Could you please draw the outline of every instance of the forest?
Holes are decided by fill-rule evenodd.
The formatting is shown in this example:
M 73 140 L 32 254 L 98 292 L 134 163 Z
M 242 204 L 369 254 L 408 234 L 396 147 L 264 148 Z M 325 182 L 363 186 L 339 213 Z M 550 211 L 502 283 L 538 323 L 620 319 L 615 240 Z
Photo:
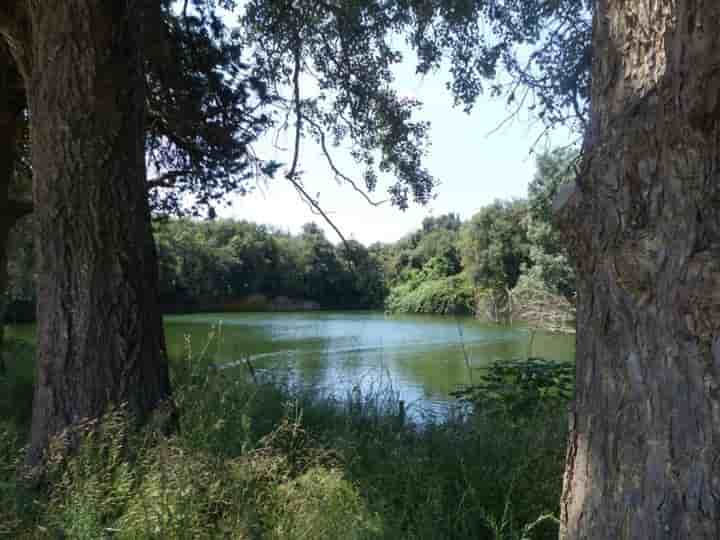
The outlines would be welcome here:
M 550 204 L 559 186 L 571 180 L 576 152 L 572 149 L 559 149 L 538 156 L 536 177 L 530 182 L 527 199 L 492 202 L 463 223 L 456 213 L 425 218 L 420 229 L 393 243 L 365 246 L 354 240 L 332 243 L 317 224 L 307 223 L 297 236 L 259 224 L 228 220 L 158 219 L 153 226 L 158 253 L 160 301 L 165 313 L 314 309 L 384 309 L 389 312 L 487 316 L 483 298 L 504 293 L 517 287 L 532 287 L 573 302 L 574 272 L 551 217 Z M 26 222 L 14 230 L 8 255 L 7 322 L 31 322 L 34 318 L 36 302 L 31 224 Z
M 0 326 L 0 536 L 14 538 L 240 538 L 246 539 L 449 538 L 600 540 L 708 540 L 720 537 L 718 445 L 720 400 L 720 110 L 718 106 L 720 3 L 699 1 L 515 0 L 59 0 L 51 2 L 6 0 L 0 3 L 0 320 L 35 322 Z M 423 102 L 397 88 L 400 68 L 442 81 L 447 106 L 470 112 L 492 98 L 514 121 L 532 121 L 546 133 L 562 129 L 581 144 L 542 155 L 526 200 L 494 202 L 471 216 L 437 215 L 394 245 L 361 246 L 338 229 L 305 172 L 309 153 L 320 159 L 330 180 L 371 206 L 383 201 L 399 211 L 430 203 L 442 186 L 429 167 L 432 126 L 421 118 Z M 295 235 L 253 223 L 216 220 L 218 209 L 248 192 L 256 180 L 284 182 L 341 240 L 310 223 Z M 289 309 L 323 308 L 310 321 L 293 312 L 262 346 L 235 345 L 223 364 L 221 345 L 231 330 L 217 323 L 198 345 L 189 328 L 199 320 L 170 311 Z M 411 404 L 438 396 L 416 382 L 422 369 L 446 385 L 466 375 L 444 415 L 417 415 Z M 558 361 L 535 325 L 574 326 L 573 361 Z M 342 367 L 359 374 L 370 356 L 384 368 L 378 380 L 344 386 L 331 376 Z M 235 319 L 235 338 L 258 338 L 270 316 L 254 312 Z M 299 345 L 286 368 L 271 371 L 259 365 L 284 341 Z M 337 308 L 383 308 L 403 315 L 327 318 Z M 302 385 L 292 366 L 304 367 L 335 393 Z M 545 316 L 546 310 L 571 306 L 573 318 Z M 397 357 L 385 358 L 389 340 L 400 335 Z M 467 174 L 483 168 L 476 155 L 468 155 Z M 403 377 L 383 385 L 391 366 Z M 344 329 L 354 320 L 359 331 L 348 340 Z M 485 325 L 464 312 L 494 320 Z

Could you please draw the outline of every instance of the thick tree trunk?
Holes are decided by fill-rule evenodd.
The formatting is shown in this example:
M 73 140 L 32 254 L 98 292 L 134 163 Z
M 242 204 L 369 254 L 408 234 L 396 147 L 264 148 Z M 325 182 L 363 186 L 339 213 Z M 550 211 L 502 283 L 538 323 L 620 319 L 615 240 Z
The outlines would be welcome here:
M 559 211 L 578 266 L 577 394 L 573 408 L 563 496 L 561 537 L 568 540 L 651 539 L 720 539 L 720 3 L 713 0 L 615 1 L 597 0 L 595 13 L 592 124 L 586 142 L 585 168 L 576 188 Z
M 139 40 L 141 1 L 68 0 L 27 3 L 31 25 L 31 65 L 25 70 L 31 121 L 33 192 L 37 225 L 36 244 L 38 263 L 38 367 L 28 464 L 38 463 L 51 436 L 62 433 L 79 422 L 102 415 L 110 403 L 126 403 L 141 421 L 170 394 L 163 333 L 157 298 L 157 267 L 145 186 L 144 135 L 144 73 Z

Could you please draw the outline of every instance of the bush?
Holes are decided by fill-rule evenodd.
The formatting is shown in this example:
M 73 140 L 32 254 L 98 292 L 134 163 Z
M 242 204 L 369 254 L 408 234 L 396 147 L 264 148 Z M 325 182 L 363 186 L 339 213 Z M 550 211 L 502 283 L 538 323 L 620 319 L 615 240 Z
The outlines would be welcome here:
M 458 314 L 473 314 L 474 294 L 473 287 L 467 278 L 463 274 L 449 277 L 425 281 L 412 280 L 392 289 L 386 301 L 386 311 L 400 313 L 419 313 L 453 315 Z
M 280 486 L 277 491 L 276 506 L 277 520 L 270 536 L 279 540 L 334 540 L 338 539 L 359 540 L 383 537 L 381 521 L 378 515 L 369 511 L 366 504 L 356 488 L 337 470 L 315 467 L 293 480 Z
M 532 421 L 538 416 L 543 417 L 562 410 L 566 407 L 572 397 L 574 389 L 574 365 L 567 363 L 531 357 L 527 359 L 509 361 L 505 360 L 496 361 L 481 369 L 483 373 L 481 382 L 458 390 L 453 395 L 474 405 L 479 415 L 499 416 L 512 423 Z

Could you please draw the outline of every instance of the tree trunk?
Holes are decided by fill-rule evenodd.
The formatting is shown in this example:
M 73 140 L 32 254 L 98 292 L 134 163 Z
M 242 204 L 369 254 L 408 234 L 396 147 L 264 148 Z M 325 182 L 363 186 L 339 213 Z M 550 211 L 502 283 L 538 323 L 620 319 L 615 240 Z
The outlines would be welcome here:
M 591 130 L 586 137 L 584 164 L 575 191 L 557 202 L 578 270 L 577 393 L 573 407 L 563 495 L 561 538 L 569 540 L 678 539 L 720 539 L 720 211 L 720 3 L 708 0 L 620 1 L 597 0 L 593 35 L 594 53 Z
M 69 0 L 26 3 L 32 34 L 24 58 L 31 60 L 25 71 L 31 123 L 33 191 L 37 225 L 36 245 L 38 264 L 38 363 L 28 464 L 38 464 L 51 436 L 64 433 L 73 441 L 71 428 L 83 420 L 100 417 L 110 404 L 125 403 L 141 422 L 170 394 L 163 330 L 158 305 L 157 265 L 145 187 L 144 134 L 144 73 L 139 35 L 142 1 Z

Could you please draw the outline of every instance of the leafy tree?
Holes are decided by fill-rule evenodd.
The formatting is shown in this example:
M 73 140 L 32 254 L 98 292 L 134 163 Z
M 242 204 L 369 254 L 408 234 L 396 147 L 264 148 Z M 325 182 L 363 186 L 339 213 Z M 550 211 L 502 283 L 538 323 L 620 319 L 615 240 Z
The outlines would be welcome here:
M 311 205 L 317 205 L 316 199 L 310 196 L 299 181 L 297 166 L 302 136 L 310 137 L 320 144 L 330 168 L 337 178 L 363 193 L 376 190 L 380 173 L 391 173 L 395 180 L 388 190 L 391 201 L 401 208 L 406 208 L 410 199 L 426 203 L 436 182 L 422 166 L 428 127 L 426 123 L 413 121 L 412 114 L 418 105 L 417 101 L 399 96 L 391 87 L 392 78 L 391 67 L 400 60 L 400 54 L 388 45 L 389 33 L 398 27 L 394 10 L 375 2 L 354 2 L 328 3 L 252 0 L 246 4 L 242 24 L 247 46 L 252 49 L 257 61 L 253 71 L 256 77 L 267 82 L 279 97 L 277 104 L 283 117 L 294 119 L 295 143 L 293 161 L 287 176 Z M 330 147 L 348 143 L 354 158 L 363 168 L 362 185 L 336 168 Z M 306 76 L 315 78 L 317 89 L 307 90 Z M 291 88 L 291 96 L 283 91 Z
M 40 461 L 50 438 L 84 419 L 100 417 L 109 402 L 126 403 L 139 420 L 145 419 L 170 393 L 163 332 L 157 302 L 157 261 L 151 234 L 143 147 L 146 81 L 140 31 L 143 7 L 124 3 L 43 3 L 7 2 L 0 7 L 0 34 L 12 53 L 12 60 L 27 96 L 33 178 L 38 265 L 38 358 L 31 438 L 27 458 L 30 465 Z M 69 442 L 74 439 L 72 430 L 66 431 Z
M 251 75 L 248 66 L 241 61 L 242 47 L 238 38 L 221 20 L 221 10 L 230 6 L 226 2 L 189 0 L 180 11 L 172 0 L 164 0 L 145 13 L 144 52 L 146 72 L 146 121 L 145 140 L 146 160 L 153 175 L 146 184 L 152 210 L 159 215 L 213 215 L 228 193 L 243 193 L 251 188 L 249 180 L 259 172 L 272 175 L 278 164 L 260 161 L 250 150 L 251 145 L 271 124 L 271 120 L 261 109 L 272 101 L 264 83 Z M 3 152 L 0 156 L 0 207 L 3 217 L 0 223 L 0 322 L 5 318 L 7 238 L 13 226 L 33 209 L 28 192 L 32 174 L 32 165 L 29 159 L 27 97 L 19 73 L 3 41 L 0 45 L 0 94 L 6 99 L 2 122 Z M 28 227 L 25 232 L 29 237 L 32 232 Z
M 341 273 L 341 267 L 333 246 L 326 238 L 324 232 L 314 222 L 303 225 L 300 237 L 302 248 L 300 263 L 304 279 L 304 289 L 310 298 L 314 299 L 323 304 L 333 305 L 340 294 L 340 282 L 338 278 Z
M 368 308 L 377 308 L 383 305 L 387 292 L 384 272 L 381 258 L 375 253 L 357 241 L 352 240 L 338 249 L 338 257 L 343 267 L 344 282 L 341 286 L 342 300 L 341 307 Z
M 414 270 L 420 270 L 433 258 L 443 259 L 443 264 L 447 272 L 446 276 L 458 274 L 461 270 L 461 258 L 458 243 L 459 233 L 461 222 L 458 214 L 447 214 L 436 218 L 430 217 L 424 219 L 421 228 L 403 238 L 390 248 L 390 252 L 385 257 L 385 265 L 390 284 L 398 284 L 409 279 Z
M 424 218 L 422 224 L 422 229 L 423 233 L 427 234 L 438 229 L 456 232 L 460 230 L 462 223 L 459 215 L 455 213 L 450 213 L 435 217 L 432 216 Z
M 228 27 L 223 17 L 224 9 L 232 7 L 232 2 L 217 0 L 188 0 L 181 11 L 174 0 L 161 0 L 160 11 L 155 11 L 146 32 L 147 104 L 146 156 L 150 168 L 156 175 L 148 180 L 151 206 L 156 213 L 180 215 L 186 214 L 215 216 L 215 206 L 224 202 L 228 193 L 244 193 L 251 188 L 249 181 L 259 173 L 272 174 L 279 165 L 271 161 L 263 162 L 251 150 L 251 146 L 273 123 L 264 108 L 274 100 L 267 90 L 267 84 L 253 75 L 249 65 L 242 61 L 243 47 L 238 32 Z
M 527 202 L 518 200 L 508 202 L 499 200 L 481 209 L 464 227 L 462 233 L 462 252 L 463 264 L 477 286 L 484 289 L 505 290 L 513 288 L 517 282 L 523 266 L 529 264 L 530 246 L 524 222 L 527 212 Z
M 572 297 L 575 292 L 575 272 L 569 260 L 565 242 L 561 238 L 560 230 L 553 221 L 552 210 L 552 202 L 561 186 L 570 184 L 574 179 L 575 173 L 574 164 L 577 158 L 577 151 L 572 148 L 561 148 L 539 155 L 537 159 L 537 171 L 528 188 L 528 201 L 529 211 L 526 221 L 528 239 L 531 245 L 529 254 L 530 264 L 526 271 L 530 279 L 543 285 L 551 293 Z
M 258 60 L 254 73 L 274 89 L 285 122 L 294 121 L 295 142 L 293 162 L 287 176 L 295 181 L 302 135 L 318 141 L 335 176 L 360 191 L 360 184 L 335 167 L 330 147 L 344 143 L 351 147 L 353 157 L 363 169 L 364 188 L 373 192 L 382 174 L 391 172 L 395 179 L 388 190 L 391 200 L 403 209 L 410 198 L 423 202 L 430 198 L 435 181 L 422 167 L 421 159 L 426 147 L 427 125 L 413 120 L 412 113 L 421 103 L 399 96 L 393 88 L 393 66 L 403 60 L 398 34 L 403 34 L 418 56 L 417 72 L 426 75 L 448 60 L 452 79 L 447 83 L 458 103 L 469 109 L 491 79 L 490 92 L 506 95 L 509 103 L 535 101 L 532 105 L 550 125 L 569 121 L 584 122 L 589 94 L 590 33 L 589 0 L 562 0 L 550 3 L 527 0 L 515 2 L 429 2 L 422 0 L 389 3 L 372 0 L 357 2 L 293 2 L 286 0 L 250 0 L 241 20 L 247 46 L 253 50 Z M 317 203 L 299 183 L 298 188 L 311 204 Z M 500 71 L 508 75 L 505 81 L 494 80 Z M 547 32 L 549 21 L 554 30 Z
M 181 219 L 158 223 L 155 235 L 159 253 L 161 301 L 166 309 L 175 310 L 205 309 L 209 306 L 226 306 L 231 309 L 251 296 L 259 294 L 271 298 L 282 296 L 316 301 L 323 307 L 364 308 L 381 306 L 386 294 L 381 262 L 378 257 L 356 241 L 350 241 L 340 247 L 333 246 L 316 224 L 307 224 L 302 234 L 295 236 L 245 221 L 220 220 L 204 223 Z

